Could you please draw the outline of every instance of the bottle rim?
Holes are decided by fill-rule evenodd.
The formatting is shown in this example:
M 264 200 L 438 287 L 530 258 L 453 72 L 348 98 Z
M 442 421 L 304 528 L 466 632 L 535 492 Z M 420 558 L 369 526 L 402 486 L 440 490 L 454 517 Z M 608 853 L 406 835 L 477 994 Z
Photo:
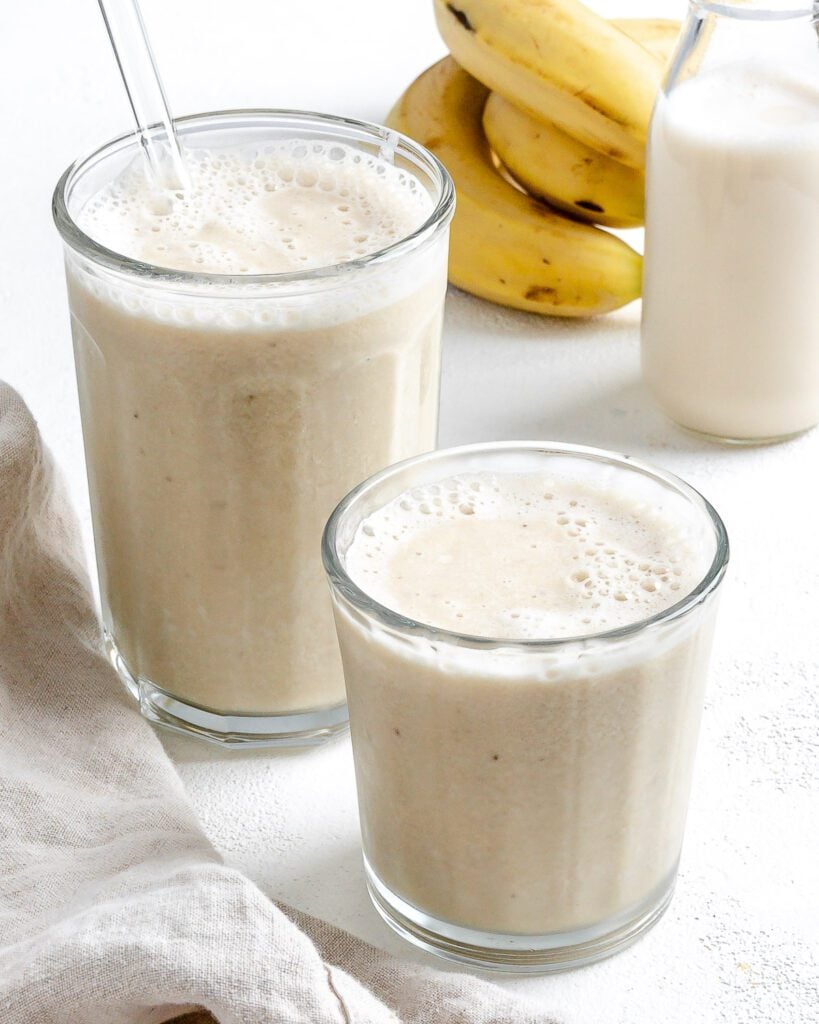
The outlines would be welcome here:
M 738 0 L 689 0 L 690 7 L 695 10 L 738 20 L 770 22 L 802 18 L 816 20 L 819 16 L 819 5 L 811 3 L 795 6 L 793 0 Z

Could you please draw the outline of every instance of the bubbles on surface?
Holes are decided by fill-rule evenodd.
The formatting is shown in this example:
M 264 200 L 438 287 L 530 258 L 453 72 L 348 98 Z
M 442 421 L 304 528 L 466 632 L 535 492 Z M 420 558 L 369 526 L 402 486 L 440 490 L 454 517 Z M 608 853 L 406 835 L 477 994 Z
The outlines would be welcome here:
M 192 187 L 183 193 L 159 192 L 148 181 L 141 161 L 134 161 L 117 178 L 89 200 L 76 219 L 83 230 L 110 249 L 147 262 L 177 270 L 236 275 L 296 272 L 347 262 L 380 251 L 415 231 L 432 212 L 432 198 L 414 177 L 377 157 L 336 142 L 286 140 L 262 145 L 213 150 L 189 149 L 189 161 Z
M 700 581 L 709 560 L 708 551 L 675 516 L 610 487 L 571 480 L 548 479 L 532 474 L 496 474 L 487 472 L 460 475 L 406 492 L 366 518 L 346 555 L 347 569 L 354 580 L 377 601 L 419 621 L 463 633 L 511 639 L 541 639 L 592 634 L 647 619 L 676 603 Z

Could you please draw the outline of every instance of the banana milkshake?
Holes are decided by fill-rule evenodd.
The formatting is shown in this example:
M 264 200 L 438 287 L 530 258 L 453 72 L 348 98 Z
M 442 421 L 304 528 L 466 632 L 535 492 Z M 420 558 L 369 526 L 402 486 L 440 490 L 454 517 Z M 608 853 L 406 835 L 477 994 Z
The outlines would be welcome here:
M 149 716 L 222 740 L 254 742 L 319 739 L 346 721 L 342 673 L 319 555 L 320 530 L 334 504 L 358 479 L 397 459 L 433 448 L 436 437 L 441 321 L 446 275 L 447 226 L 452 204 L 444 173 L 420 150 L 375 127 L 273 114 L 192 118 L 180 123 L 191 180 L 184 192 L 157 191 L 131 147 L 111 158 L 113 173 L 75 188 L 67 203 L 76 238 L 66 230 L 67 273 L 104 622 L 114 660 Z
M 325 561 L 334 587 L 336 619 L 348 689 L 365 857 L 373 900 L 393 927 L 440 953 L 470 962 L 541 970 L 598 959 L 635 938 L 659 916 L 670 898 L 683 834 L 715 609 L 713 598 L 728 552 L 721 523 L 705 501 L 677 480 L 594 450 L 501 445 L 437 453 L 381 474 L 341 504 L 325 534 Z

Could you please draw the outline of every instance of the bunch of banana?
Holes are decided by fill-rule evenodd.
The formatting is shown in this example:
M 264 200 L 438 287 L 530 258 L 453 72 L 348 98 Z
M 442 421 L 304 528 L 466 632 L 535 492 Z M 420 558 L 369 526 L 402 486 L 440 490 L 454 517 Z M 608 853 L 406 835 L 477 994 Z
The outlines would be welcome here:
M 642 167 L 648 124 L 662 68 L 653 54 L 576 0 L 434 0 L 436 19 L 440 33 L 456 61 L 472 75 L 536 117 L 549 120 L 593 148 L 633 167 Z
M 488 99 L 484 112 L 483 125 L 491 147 L 512 176 L 530 193 L 583 220 L 612 227 L 633 227 L 642 224 L 644 213 L 644 175 L 642 167 L 632 168 L 587 145 L 552 122 L 536 118 L 494 91 Z M 620 19 L 611 23 L 655 55 L 665 65 L 679 34 L 679 22 L 660 20 Z
M 499 175 L 482 129 L 482 115 L 489 91 L 448 56 L 422 74 L 400 99 L 387 120 L 392 127 L 414 138 L 435 153 L 449 170 L 457 188 L 457 210 L 451 233 L 450 280 L 457 286 L 489 300 L 523 309 L 573 317 L 609 311 L 639 296 L 642 264 L 639 255 L 622 241 L 600 229 L 566 218 L 522 192 Z
M 590 316 L 618 308 L 640 295 L 641 257 L 626 244 L 591 223 L 619 226 L 637 225 L 642 220 L 644 147 L 650 112 L 677 23 L 658 21 L 605 22 L 575 0 L 434 0 L 440 29 L 453 54 L 424 72 L 401 97 L 387 123 L 431 148 L 448 168 L 457 188 L 457 208 L 452 227 L 450 277 L 453 283 L 477 295 L 508 306 L 561 316 Z

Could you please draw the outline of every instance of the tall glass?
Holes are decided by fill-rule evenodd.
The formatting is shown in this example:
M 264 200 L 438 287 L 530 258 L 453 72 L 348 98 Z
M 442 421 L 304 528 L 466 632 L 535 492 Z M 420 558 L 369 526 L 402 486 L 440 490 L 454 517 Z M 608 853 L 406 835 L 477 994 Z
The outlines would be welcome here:
M 181 118 L 177 129 L 186 149 L 263 145 L 283 139 L 305 139 L 304 156 L 309 159 L 309 141 L 336 142 L 389 159 L 412 174 L 431 195 L 433 212 L 418 230 L 378 253 L 303 273 L 231 276 L 177 271 L 140 262 L 106 248 L 79 229 L 76 216 L 86 202 L 135 158 L 140 150 L 133 133 L 112 141 L 65 171 L 54 194 L 54 215 L 63 240 L 104 625 L 111 658 L 148 718 L 225 743 L 315 743 L 346 725 L 347 717 L 342 672 L 319 555 L 321 529 L 334 504 L 356 481 L 396 459 L 431 449 L 436 441 L 442 308 L 446 281 L 448 230 L 454 203 L 453 185 L 440 163 L 422 147 L 381 127 L 329 116 L 279 111 L 232 111 Z
M 569 445 L 508 443 L 451 449 L 424 455 L 383 471 L 353 490 L 335 510 L 324 533 L 323 556 L 331 584 L 348 693 L 366 872 L 373 902 L 388 923 L 411 941 L 443 956 L 488 968 L 541 972 L 581 965 L 612 954 L 633 941 L 657 920 L 671 899 L 682 841 L 718 593 L 728 560 L 727 536 L 717 513 L 697 492 L 672 475 L 611 453 Z M 409 619 L 373 599 L 349 575 L 344 563 L 357 530 L 370 514 L 406 492 L 464 474 L 489 473 L 496 482 L 505 473 L 543 474 L 544 483 L 592 471 L 615 498 L 622 493 L 683 523 L 708 569 L 695 587 L 671 607 L 643 621 L 591 636 L 548 640 L 512 640 L 464 635 Z

